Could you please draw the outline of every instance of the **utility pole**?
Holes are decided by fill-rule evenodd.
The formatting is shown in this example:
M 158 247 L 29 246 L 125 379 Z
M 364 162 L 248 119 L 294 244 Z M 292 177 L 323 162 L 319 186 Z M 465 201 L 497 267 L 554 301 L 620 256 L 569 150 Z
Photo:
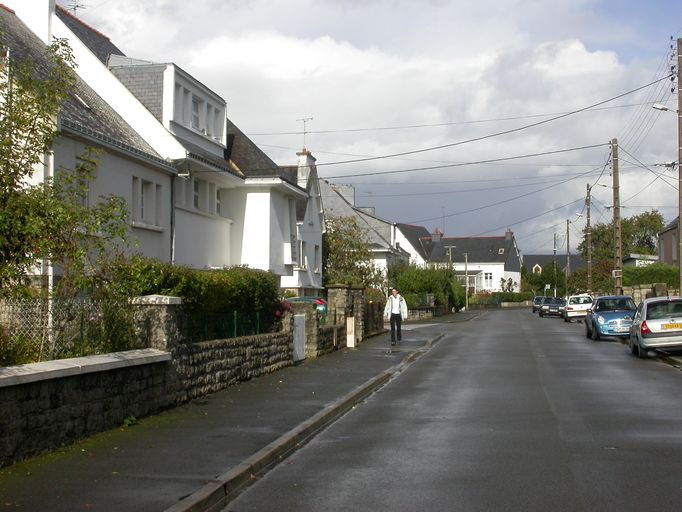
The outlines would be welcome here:
M 615 253 L 614 269 L 615 287 L 615 293 L 621 296 L 623 292 L 622 281 L 622 240 L 621 227 L 620 204 L 619 181 L 618 141 L 615 137 L 611 142 L 612 158 L 613 194 L 613 213 L 614 231 Z
M 553 238 L 553 259 L 554 281 L 554 297 L 558 296 L 557 295 L 557 275 L 556 266 L 557 268 L 556 255 L 557 248 L 556 239 L 556 233 L 554 233 Z
M 468 311 L 468 253 L 464 252 L 465 260 L 465 310 Z
M 591 194 L 591 188 L 588 182 L 587 186 L 586 205 L 586 231 L 585 229 L 587 256 L 587 292 L 591 294 L 592 288 L 592 258 L 591 235 L 590 219 L 591 203 L 590 192 Z
M 677 85 L 678 107 L 678 245 L 678 261 L 680 282 L 679 283 L 678 294 L 682 294 L 682 95 L 680 92 L 680 84 L 682 77 L 682 38 L 677 38 Z
M 570 245 L 569 218 L 566 221 L 566 250 L 567 248 L 566 257 L 566 269 L 565 274 L 566 282 L 565 286 L 566 290 L 566 294 L 568 295 L 568 281 L 570 273 Z

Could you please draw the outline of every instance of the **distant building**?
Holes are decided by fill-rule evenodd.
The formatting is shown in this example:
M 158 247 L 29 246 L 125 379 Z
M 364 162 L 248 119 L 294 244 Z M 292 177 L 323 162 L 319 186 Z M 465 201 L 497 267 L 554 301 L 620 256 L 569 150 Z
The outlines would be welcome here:
M 668 224 L 664 228 L 658 235 L 659 262 L 674 265 L 678 265 L 679 259 L 679 250 L 678 227 L 679 217 Z

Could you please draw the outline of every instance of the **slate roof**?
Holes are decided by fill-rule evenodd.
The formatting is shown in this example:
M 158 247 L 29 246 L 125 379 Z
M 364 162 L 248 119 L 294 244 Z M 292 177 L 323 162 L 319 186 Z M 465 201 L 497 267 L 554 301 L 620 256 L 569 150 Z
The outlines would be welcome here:
M 659 234 L 659 235 L 668 231 L 679 228 L 678 227 L 679 219 L 677 216 L 674 220 L 667 224 Z
M 96 55 L 98 59 L 106 65 L 108 64 L 109 56 L 113 54 L 124 56 L 126 55 L 112 43 L 108 37 L 91 27 L 59 5 L 56 5 L 56 14 L 59 19 L 66 24 L 69 29 Z
M 228 118 L 227 121 L 226 134 L 234 136 L 230 157 L 230 160 L 235 164 L 241 173 L 248 178 L 267 177 L 279 177 L 295 185 L 297 184 L 296 175 L 292 175 L 285 168 L 281 168 L 272 160 Z
M 164 161 L 145 140 L 112 109 L 102 98 L 77 76 L 77 81 L 72 95 L 65 101 L 59 114 L 59 119 L 62 130 L 83 135 L 100 141 L 106 145 L 113 146 L 142 158 L 166 165 Z M 31 62 L 39 76 L 44 74 L 49 65 L 44 53 L 45 46 L 39 38 L 12 12 L 5 8 L 0 8 L 0 43 L 11 48 L 11 58 Z
M 443 237 L 439 243 L 431 243 L 430 262 L 450 262 L 450 257 L 447 247 L 452 247 L 452 262 L 464 263 L 465 259 L 465 252 L 469 262 L 482 263 L 506 263 L 510 254 L 515 255 L 515 251 L 513 241 L 504 236 L 497 236 L 495 237 Z M 506 270 L 520 270 L 520 269 L 509 268 Z
M 375 249 L 392 250 L 392 246 L 390 242 L 390 235 L 391 223 L 373 216 L 357 208 L 352 204 L 327 181 L 323 179 L 319 179 L 321 199 L 325 214 L 325 216 L 334 217 L 356 217 L 360 222 L 360 226 L 367 229 L 367 234 L 371 248 Z
M 552 254 L 531 254 L 523 256 L 523 265 L 530 273 L 535 265 L 539 265 L 543 268 L 551 264 L 555 256 Z M 586 267 L 586 263 L 580 254 L 570 254 L 570 264 L 572 272 L 580 268 Z M 556 257 L 557 265 L 562 269 L 566 269 L 567 254 L 557 254 Z
M 396 223 L 397 226 L 413 247 L 425 261 L 429 259 L 429 253 L 427 252 L 426 243 L 431 240 L 431 235 L 425 227 L 401 223 Z

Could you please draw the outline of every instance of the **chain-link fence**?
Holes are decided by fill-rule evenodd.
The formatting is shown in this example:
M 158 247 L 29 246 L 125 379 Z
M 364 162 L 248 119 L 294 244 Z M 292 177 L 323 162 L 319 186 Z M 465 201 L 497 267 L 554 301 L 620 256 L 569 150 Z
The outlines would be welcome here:
M 128 303 L 95 301 L 87 299 L 1 299 L 0 304 L 0 366 L 3 366 L 113 352 L 148 347 L 148 339 L 145 329 L 136 329 L 134 317 L 134 306 Z

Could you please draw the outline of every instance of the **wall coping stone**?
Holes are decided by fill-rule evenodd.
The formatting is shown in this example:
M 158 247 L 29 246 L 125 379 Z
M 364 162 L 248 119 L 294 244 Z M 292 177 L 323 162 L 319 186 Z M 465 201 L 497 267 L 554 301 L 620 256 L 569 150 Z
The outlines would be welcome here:
M 172 358 L 170 353 L 156 349 L 148 348 L 105 354 L 26 364 L 0 368 L 0 387 L 5 387 L 57 378 L 99 372 L 125 367 L 130 367 L 168 361 Z
M 132 299 L 132 304 L 145 305 L 180 305 L 183 301 L 181 297 L 168 296 L 162 295 L 155 294 L 137 297 Z

